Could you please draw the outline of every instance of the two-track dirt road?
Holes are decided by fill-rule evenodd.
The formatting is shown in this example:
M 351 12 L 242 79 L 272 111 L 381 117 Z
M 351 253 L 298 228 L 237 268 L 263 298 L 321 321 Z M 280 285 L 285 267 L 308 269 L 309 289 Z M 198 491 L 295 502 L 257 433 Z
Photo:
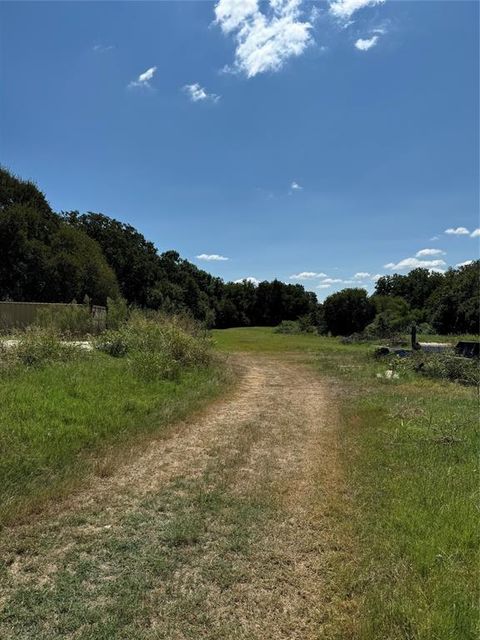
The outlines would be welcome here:
M 338 525 L 338 513 L 345 511 L 342 474 L 340 466 L 335 397 L 313 370 L 285 357 L 235 356 L 241 379 L 231 394 L 175 428 L 118 468 L 110 477 L 93 479 L 88 488 L 29 523 L 3 531 L 0 544 L 5 567 L 0 577 L 0 638 L 7 639 L 81 638 L 86 639 L 207 638 L 281 640 L 350 637 L 353 604 L 343 596 L 337 570 L 349 557 L 348 544 Z

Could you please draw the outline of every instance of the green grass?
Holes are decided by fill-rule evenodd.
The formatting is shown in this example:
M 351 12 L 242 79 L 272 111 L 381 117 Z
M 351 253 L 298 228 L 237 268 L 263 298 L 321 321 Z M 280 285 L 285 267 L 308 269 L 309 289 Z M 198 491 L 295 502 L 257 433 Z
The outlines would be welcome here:
M 146 380 L 136 377 L 125 359 L 117 359 L 101 353 L 94 353 L 68 362 L 51 363 L 39 368 L 17 367 L 1 372 L 0 397 L 0 518 L 5 521 L 19 515 L 25 507 L 39 506 L 43 499 L 64 492 L 90 471 L 107 475 L 124 445 L 139 440 L 147 434 L 161 434 L 172 421 L 183 417 L 213 397 L 225 386 L 226 376 L 218 366 L 186 369 L 176 381 L 158 379 Z
M 104 640 L 138 638 L 159 639 L 208 637 L 218 639 L 238 637 L 238 624 L 212 615 L 215 610 L 215 598 L 234 584 L 245 581 L 237 562 L 254 544 L 274 507 L 267 487 L 261 487 L 252 496 L 238 496 L 232 490 L 239 469 L 248 459 L 251 441 L 260 435 L 254 428 L 242 430 L 228 458 L 212 455 L 206 469 L 196 477 L 179 476 L 172 482 L 144 496 L 124 510 L 113 528 L 105 525 L 112 514 L 97 507 L 94 518 L 98 532 L 93 536 L 80 528 L 87 521 L 85 514 L 67 513 L 58 519 L 54 518 L 34 541 L 33 557 L 40 560 L 58 547 L 58 542 L 67 530 L 66 546 L 55 559 L 57 569 L 43 580 L 14 580 L 8 570 L 14 558 L 23 551 L 21 541 L 0 558 L 0 581 L 4 578 L 11 588 L 7 603 L 0 617 L 0 637 L 5 640 L 16 639 L 52 640 L 72 636 L 84 640 Z M 187 576 L 184 583 L 179 577 L 184 571 Z
M 238 351 L 260 353 L 317 352 L 321 349 L 326 350 L 335 349 L 337 342 L 328 338 L 314 334 L 305 334 L 289 335 L 277 333 L 270 327 L 250 327 L 246 328 L 217 330 L 212 331 L 212 335 L 215 346 L 221 351 L 232 352 Z
M 478 601 L 479 597 L 478 564 L 479 535 L 476 502 L 478 498 L 478 398 L 476 389 L 445 381 L 430 380 L 400 367 L 398 379 L 387 380 L 382 376 L 391 365 L 386 361 L 372 359 L 370 345 L 343 345 L 336 339 L 308 335 L 290 336 L 280 335 L 267 328 L 249 328 L 214 332 L 215 341 L 221 350 L 285 354 L 297 352 L 323 375 L 336 382 L 336 389 L 343 389 L 339 398 L 343 460 L 354 505 L 354 532 L 358 554 L 346 571 L 346 580 L 359 603 L 359 640 L 467 640 L 479 637 Z M 456 338 L 449 335 L 446 340 L 455 342 Z

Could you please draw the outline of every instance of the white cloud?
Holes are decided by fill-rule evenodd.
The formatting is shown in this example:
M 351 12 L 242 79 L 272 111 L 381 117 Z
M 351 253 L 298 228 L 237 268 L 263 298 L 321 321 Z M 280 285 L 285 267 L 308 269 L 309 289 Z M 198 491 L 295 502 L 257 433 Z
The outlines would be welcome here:
M 446 234 L 453 235 L 468 235 L 471 233 L 470 232 L 467 228 L 463 227 L 458 227 L 456 228 L 450 228 L 446 229 L 444 233 Z
M 196 256 L 197 260 L 210 261 L 225 261 L 229 260 L 229 258 L 221 255 L 215 254 L 201 254 Z
M 209 94 L 201 85 L 197 83 L 188 84 L 183 87 L 183 90 L 188 94 L 190 98 L 193 102 L 206 101 L 217 102 L 220 100 L 220 96 L 212 93 Z
M 354 13 L 363 8 L 370 6 L 374 6 L 382 3 L 386 0 L 334 0 L 330 2 L 330 13 L 341 20 L 348 20 L 352 17 Z
M 327 284 L 329 285 L 343 282 L 343 280 L 338 278 L 327 278 L 323 279 L 321 284 Z
M 431 248 L 428 248 L 420 250 L 415 254 L 417 258 L 429 256 L 440 255 L 445 255 L 445 252 L 440 249 Z
M 128 86 L 129 88 L 142 87 L 149 88 L 151 87 L 150 83 L 158 67 L 155 66 L 148 69 L 144 72 L 139 75 L 137 79 L 130 82 Z
M 292 181 L 290 187 L 292 191 L 299 190 L 303 190 L 303 187 L 295 181 Z
M 473 238 L 480 237 L 480 228 L 475 228 L 469 236 Z
M 459 263 L 456 264 L 455 267 L 458 268 L 470 265 L 471 263 L 472 265 L 474 261 L 472 260 L 466 260 L 466 261 Z
M 371 277 L 371 274 L 368 272 L 358 272 L 352 277 L 357 280 L 362 280 Z
M 330 288 L 331 286 L 331 284 L 326 283 L 322 283 L 316 286 L 317 289 L 323 289 Z
M 302 272 L 300 273 L 291 275 L 289 279 L 296 280 L 307 280 L 325 278 L 328 276 L 324 273 L 314 272 Z
M 371 276 L 371 280 L 375 282 L 379 279 L 385 276 L 383 275 L 385 274 L 376 274 Z
M 439 236 L 436 236 L 436 235 L 432 237 L 431 236 L 430 241 L 435 241 L 439 240 Z
M 254 284 L 256 287 L 260 282 L 261 281 L 252 276 L 251 276 L 240 279 L 236 280 L 235 279 L 234 283 L 239 284 L 243 283 L 245 281 Z
M 240 28 L 247 20 L 258 12 L 258 0 L 220 0 L 215 7 L 216 22 L 220 25 L 223 31 L 227 34 Z
M 92 47 L 92 50 L 96 53 L 105 53 L 114 49 L 115 48 L 113 45 L 109 45 L 97 44 Z
M 279 70 L 289 58 L 301 55 L 311 41 L 310 31 L 313 25 L 309 22 L 301 20 L 300 4 L 302 0 L 269 0 L 268 4 L 262 4 L 261 10 L 259 0 L 219 0 L 215 7 L 216 22 L 225 34 L 235 34 L 236 42 L 235 58 L 233 69 L 244 73 L 250 78 L 260 73 Z
M 364 39 L 360 38 L 355 42 L 355 46 L 358 50 L 363 51 L 367 51 L 373 47 L 377 44 L 379 38 L 378 35 L 375 35 L 368 39 Z
M 440 270 L 446 265 L 445 261 L 441 259 L 427 260 L 420 260 L 414 257 L 410 257 L 402 260 L 397 263 L 389 263 L 384 265 L 385 268 L 392 270 L 400 271 L 404 271 L 413 269 L 418 268 L 422 268 L 434 270 Z

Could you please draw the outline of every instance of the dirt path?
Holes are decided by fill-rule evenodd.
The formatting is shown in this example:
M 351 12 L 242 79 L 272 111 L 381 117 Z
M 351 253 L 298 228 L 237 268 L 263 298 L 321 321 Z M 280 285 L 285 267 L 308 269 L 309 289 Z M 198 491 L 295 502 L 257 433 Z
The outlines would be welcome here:
M 147 451 L 126 463 L 109 478 L 98 478 L 93 486 L 33 524 L 18 526 L 5 534 L 0 543 L 5 566 L 0 576 L 0 638 L 160 639 L 209 638 L 276 640 L 350 637 L 351 603 L 343 596 L 337 569 L 348 557 L 348 546 L 339 533 L 338 512 L 342 502 L 342 476 L 338 461 L 338 435 L 333 394 L 313 371 L 288 359 L 237 356 L 241 379 L 233 394 L 190 421 L 177 425 L 167 438 L 152 442 Z

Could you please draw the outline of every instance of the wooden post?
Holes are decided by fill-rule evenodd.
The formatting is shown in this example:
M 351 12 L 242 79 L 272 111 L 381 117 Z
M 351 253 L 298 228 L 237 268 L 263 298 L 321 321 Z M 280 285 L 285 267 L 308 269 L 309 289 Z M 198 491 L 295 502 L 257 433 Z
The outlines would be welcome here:
M 420 349 L 420 345 L 417 341 L 417 329 L 415 324 L 412 324 L 411 331 L 411 344 L 412 350 L 418 350 Z

